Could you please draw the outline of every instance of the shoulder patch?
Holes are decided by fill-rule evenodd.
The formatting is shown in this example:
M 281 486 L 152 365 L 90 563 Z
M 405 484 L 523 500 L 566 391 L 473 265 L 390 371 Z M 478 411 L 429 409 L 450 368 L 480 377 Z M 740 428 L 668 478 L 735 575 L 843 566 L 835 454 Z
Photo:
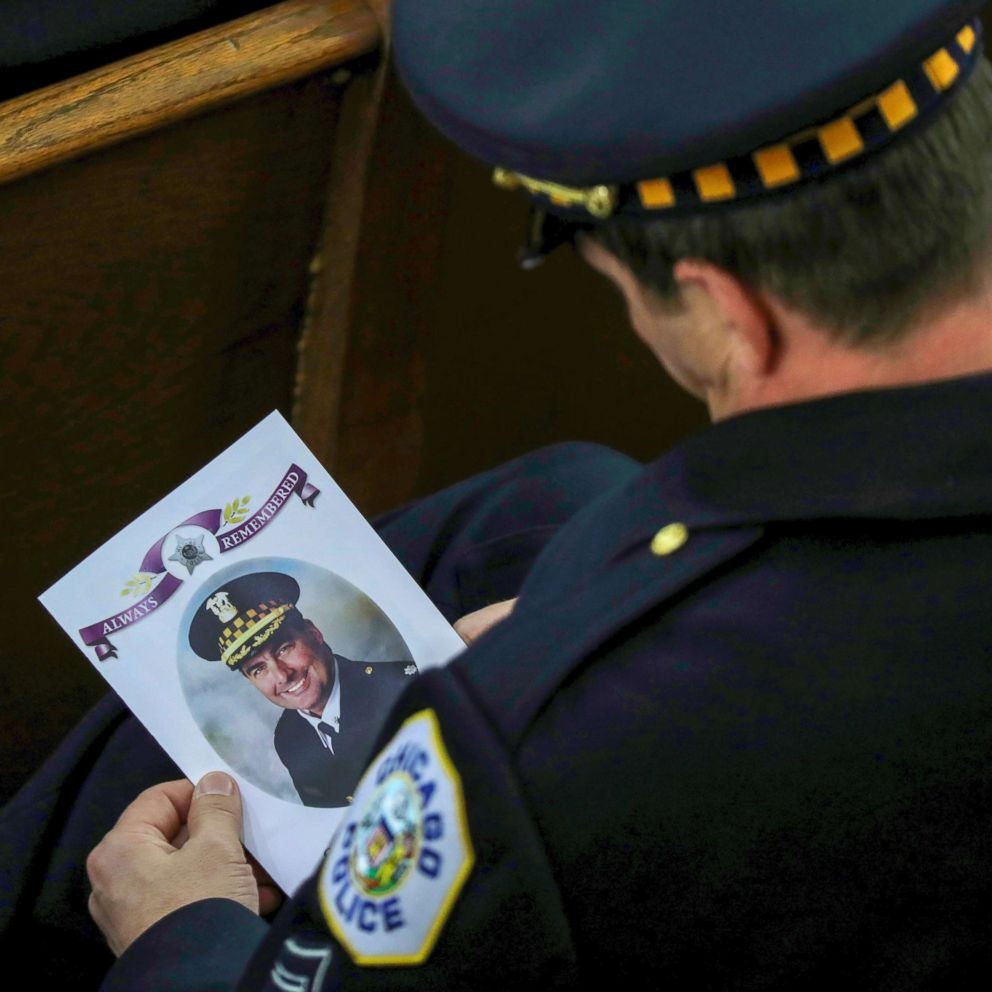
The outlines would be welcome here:
M 376 757 L 360 783 L 348 815 L 332 841 L 319 876 L 318 889 L 323 914 L 331 931 L 356 963 L 370 965 L 404 965 L 421 963 L 428 958 L 474 862 L 460 778 L 446 751 L 435 712 L 427 708 L 407 719 L 388 746 Z

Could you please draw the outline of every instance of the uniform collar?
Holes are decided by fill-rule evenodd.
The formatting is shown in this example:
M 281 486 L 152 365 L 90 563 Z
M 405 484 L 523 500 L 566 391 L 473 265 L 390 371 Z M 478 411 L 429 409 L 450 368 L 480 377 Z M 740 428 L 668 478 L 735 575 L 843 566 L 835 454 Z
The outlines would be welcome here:
M 646 511 L 654 499 L 653 524 L 658 522 L 659 500 L 667 514 L 691 526 L 728 525 L 779 521 L 858 517 L 901 520 L 963 517 L 992 512 L 992 434 L 987 423 L 992 406 L 992 375 L 988 373 L 916 386 L 841 394 L 799 404 L 762 409 L 729 419 L 688 440 L 649 468 L 640 481 Z

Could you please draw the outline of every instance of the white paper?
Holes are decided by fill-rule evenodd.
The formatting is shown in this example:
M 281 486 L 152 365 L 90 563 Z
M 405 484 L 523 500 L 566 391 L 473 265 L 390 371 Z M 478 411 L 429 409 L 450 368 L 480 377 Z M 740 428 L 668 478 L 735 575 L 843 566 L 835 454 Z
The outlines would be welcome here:
M 315 868 L 345 810 L 304 805 L 272 742 L 275 725 L 293 706 L 291 691 L 310 693 L 311 672 L 280 689 L 278 706 L 236 668 L 198 656 L 190 644 L 190 623 L 212 595 L 241 576 L 275 572 L 297 581 L 299 614 L 309 619 L 335 654 L 373 667 L 390 661 L 413 665 L 420 671 L 445 663 L 462 649 L 462 641 L 281 416 L 274 412 L 198 473 L 125 528 L 45 592 L 39 599 L 192 782 L 211 770 L 224 770 L 238 779 L 245 805 L 245 844 L 284 890 L 293 891 Z M 221 596 L 210 605 L 220 629 L 232 605 Z M 348 715 L 347 692 L 340 699 L 342 727 Z M 304 727 L 320 743 L 316 728 Z

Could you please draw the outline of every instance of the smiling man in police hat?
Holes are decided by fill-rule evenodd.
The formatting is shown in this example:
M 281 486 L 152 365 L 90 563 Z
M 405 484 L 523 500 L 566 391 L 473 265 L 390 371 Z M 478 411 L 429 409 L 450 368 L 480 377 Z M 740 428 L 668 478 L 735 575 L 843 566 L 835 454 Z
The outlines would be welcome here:
M 499 184 L 527 192 L 536 210 L 527 263 L 569 240 L 623 292 L 634 327 L 676 379 L 707 403 L 716 423 L 567 521 L 530 571 L 514 611 L 452 665 L 411 685 L 323 863 L 271 929 L 254 916 L 234 859 L 212 858 L 192 842 L 162 858 L 166 827 L 147 794 L 127 814 L 146 834 L 113 831 L 91 860 L 94 916 L 121 957 L 109 987 L 195 987 L 205 973 L 221 987 L 250 962 L 242 988 L 439 989 L 669 987 L 692 989 L 943 989 L 967 987 L 988 966 L 992 731 L 986 576 L 992 568 L 992 74 L 982 55 L 977 1 L 613 0 L 398 0 L 393 45 L 401 74 L 424 113 L 462 147 L 496 167 Z M 214 780 L 192 799 L 192 814 L 234 841 L 235 796 L 213 796 Z M 154 879 L 154 900 L 135 891 L 134 879 Z M 237 932 L 237 949 L 212 942 Z
M 274 745 L 304 805 L 336 808 L 349 804 L 379 727 L 417 667 L 410 661 L 369 662 L 351 660 L 335 653 L 318 627 L 297 609 L 301 587 L 291 576 L 277 572 L 257 572 L 229 580 L 206 596 L 195 612 L 189 630 L 189 644 L 202 659 L 221 662 L 230 670 L 242 674 L 268 701 L 285 710 L 274 730 Z

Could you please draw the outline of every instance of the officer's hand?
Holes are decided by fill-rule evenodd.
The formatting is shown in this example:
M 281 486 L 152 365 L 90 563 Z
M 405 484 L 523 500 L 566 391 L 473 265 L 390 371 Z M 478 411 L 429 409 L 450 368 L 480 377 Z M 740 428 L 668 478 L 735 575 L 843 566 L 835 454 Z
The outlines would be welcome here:
M 256 860 L 251 853 L 246 851 L 245 855 L 253 873 L 258 891 L 259 903 L 258 911 L 260 915 L 267 917 L 276 912 L 280 907 L 285 899 L 285 895 L 268 873 Z
M 252 870 L 258 890 L 259 900 L 259 914 L 264 917 L 269 917 L 277 911 L 285 900 L 285 894 L 278 886 L 266 870 L 249 851 L 245 850 L 244 855 Z M 181 828 L 176 838 L 172 839 L 172 846 L 177 849 L 183 846 L 189 838 L 188 827 L 184 824 Z
M 195 789 L 187 780 L 168 782 L 145 791 L 127 808 L 113 828 L 87 858 L 87 869 L 93 889 L 88 909 L 116 955 L 120 955 L 143 931 L 174 910 L 202 899 L 217 897 L 231 898 L 255 912 L 259 912 L 259 889 L 241 844 L 242 806 L 237 786 L 229 776 L 216 772 L 205 775 Z M 182 841 L 182 826 L 187 825 L 189 837 Z
M 508 617 L 513 610 L 517 600 L 514 598 L 492 604 L 481 609 L 468 614 L 456 621 L 453 626 L 455 630 L 468 645 L 494 626 Z

